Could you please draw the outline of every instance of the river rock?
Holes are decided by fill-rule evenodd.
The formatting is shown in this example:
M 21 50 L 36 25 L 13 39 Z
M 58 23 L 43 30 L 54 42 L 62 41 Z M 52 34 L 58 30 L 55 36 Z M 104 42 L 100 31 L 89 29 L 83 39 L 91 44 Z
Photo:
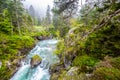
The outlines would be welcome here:
M 39 55 L 35 55 L 31 58 L 30 65 L 31 63 L 31 68 L 33 68 L 37 66 L 41 63 L 42 59 Z
M 39 36 L 35 37 L 39 40 L 43 40 L 50 39 L 52 38 L 49 36 Z
M 11 62 L 10 61 L 6 61 L 5 64 L 7 68 L 11 70 Z
M 72 75 L 78 74 L 79 68 L 77 67 L 72 67 L 67 73 L 66 75 L 69 76 L 74 76 Z
M 21 63 L 19 59 L 14 59 L 12 63 L 14 65 L 16 65 L 16 67 L 20 67 L 21 65 Z

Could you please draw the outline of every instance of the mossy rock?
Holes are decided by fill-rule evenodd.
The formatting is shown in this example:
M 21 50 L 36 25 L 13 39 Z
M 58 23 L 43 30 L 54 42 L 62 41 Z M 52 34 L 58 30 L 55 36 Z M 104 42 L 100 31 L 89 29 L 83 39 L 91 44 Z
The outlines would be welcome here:
M 111 62 L 111 65 L 115 68 L 119 69 L 120 71 L 120 57 L 116 57 L 118 58 L 112 58 L 110 64 Z
M 66 74 L 67 76 L 71 76 L 79 73 L 80 68 L 78 67 L 72 67 Z
M 53 73 L 50 78 L 50 80 L 57 80 L 59 77 L 60 76 L 56 73 Z
M 105 67 L 108 68 L 115 68 L 120 70 L 120 57 L 113 58 L 108 56 L 106 56 L 103 61 L 98 62 L 95 66 L 95 68 Z
M 31 68 L 33 68 L 37 66 L 41 63 L 42 59 L 39 55 L 35 55 L 31 58 L 30 65 L 31 63 Z
M 120 80 L 120 70 L 119 70 L 115 68 L 110 68 L 102 67 L 97 69 L 93 72 L 94 76 L 90 79 L 93 80 Z
M 85 74 L 85 73 L 80 72 L 82 73 L 78 72 L 80 71 L 80 67 L 71 67 L 68 71 L 66 70 L 62 70 L 60 74 L 54 74 L 54 75 L 51 80 L 88 80 L 85 78 L 87 78 Z M 59 76 L 58 77 L 58 75 L 59 75 Z
M 75 74 L 72 76 L 65 76 L 61 79 L 59 80 L 87 80 L 86 77 L 87 76 L 83 73 L 79 74 Z

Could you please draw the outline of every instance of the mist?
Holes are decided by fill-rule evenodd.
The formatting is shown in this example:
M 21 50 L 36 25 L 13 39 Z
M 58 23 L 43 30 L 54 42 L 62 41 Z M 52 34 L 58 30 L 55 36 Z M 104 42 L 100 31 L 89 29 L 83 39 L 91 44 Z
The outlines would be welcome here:
M 30 6 L 32 5 L 35 11 L 35 16 L 41 18 L 45 17 L 46 15 L 47 6 L 49 5 L 52 10 L 53 6 L 54 3 L 52 2 L 55 0 L 26 0 L 21 2 L 23 3 L 23 4 L 26 10 L 29 10 Z M 81 1 L 82 1 L 82 4 L 85 4 L 85 0 L 81 0 L 79 0 L 79 6 L 80 4 L 79 10 L 81 6 Z M 51 13 L 52 15 L 52 12 Z
M 52 10 L 53 5 L 53 1 L 55 0 L 24 0 L 26 1 L 22 1 L 23 5 L 24 5 L 25 9 L 29 10 L 30 6 L 32 5 L 35 11 L 35 14 L 38 18 L 38 16 L 42 18 L 45 17 L 48 4 Z

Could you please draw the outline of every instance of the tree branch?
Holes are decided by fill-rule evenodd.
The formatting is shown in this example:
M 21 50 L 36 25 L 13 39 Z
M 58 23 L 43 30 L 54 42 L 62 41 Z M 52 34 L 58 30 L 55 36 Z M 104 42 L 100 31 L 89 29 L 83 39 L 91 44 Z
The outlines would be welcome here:
M 120 13 L 120 9 L 119 9 L 112 14 L 107 17 L 103 18 L 101 22 L 91 30 L 89 32 L 82 36 L 82 40 L 83 40 L 88 37 L 91 33 L 98 30 L 108 24 L 108 23 L 111 19 L 112 18 Z

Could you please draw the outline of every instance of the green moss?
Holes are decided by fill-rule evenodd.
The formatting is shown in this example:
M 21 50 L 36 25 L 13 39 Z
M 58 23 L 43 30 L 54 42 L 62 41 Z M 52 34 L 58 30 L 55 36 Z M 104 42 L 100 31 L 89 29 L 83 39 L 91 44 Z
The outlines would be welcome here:
M 82 74 L 78 74 L 71 76 L 64 76 L 63 79 L 59 79 L 62 80 L 86 80 L 86 77 L 84 73 L 80 73 Z
M 90 57 L 86 55 L 83 56 L 77 56 L 73 61 L 73 66 L 81 66 L 79 67 L 84 66 L 88 66 L 93 67 L 98 61 L 99 60 L 92 57 Z
M 101 67 L 102 68 L 98 68 L 95 72 L 94 70 L 94 75 L 91 80 L 120 80 L 120 71 L 117 69 L 113 68 L 109 68 Z
M 116 57 L 118 58 L 112 58 L 111 61 L 111 65 L 115 68 L 120 70 L 120 57 Z
M 31 58 L 34 59 L 42 60 L 39 55 L 35 55 Z
M 62 54 L 65 48 L 65 45 L 64 40 L 62 40 L 58 42 L 57 47 L 57 51 L 56 49 L 54 53 L 58 55 L 58 54 Z
M 31 58 L 30 65 L 31 63 L 31 68 L 33 68 L 37 65 L 42 61 L 42 59 L 39 55 L 35 55 Z

